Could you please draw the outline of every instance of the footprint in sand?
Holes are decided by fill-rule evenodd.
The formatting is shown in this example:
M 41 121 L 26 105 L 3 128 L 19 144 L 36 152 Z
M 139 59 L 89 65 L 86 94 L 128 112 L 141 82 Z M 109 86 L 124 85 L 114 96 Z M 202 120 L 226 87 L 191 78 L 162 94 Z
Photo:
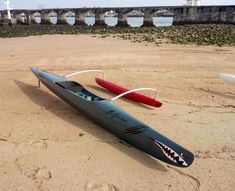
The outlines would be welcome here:
M 49 180 L 52 176 L 51 177 L 51 172 L 46 168 L 48 167 L 41 167 L 43 168 L 39 168 L 35 169 L 35 174 L 34 175 L 35 179 L 42 181 L 45 180 Z
M 118 191 L 118 190 L 114 185 L 107 183 L 101 184 L 103 183 L 87 183 L 85 186 L 85 191 Z
M 2 131 L 4 132 L 0 133 L 0 137 L 7 138 L 9 138 L 11 136 L 11 132 L 6 131 Z
M 43 149 L 47 148 L 47 143 L 44 141 L 34 141 L 30 143 L 32 144 L 31 145 L 37 148 Z

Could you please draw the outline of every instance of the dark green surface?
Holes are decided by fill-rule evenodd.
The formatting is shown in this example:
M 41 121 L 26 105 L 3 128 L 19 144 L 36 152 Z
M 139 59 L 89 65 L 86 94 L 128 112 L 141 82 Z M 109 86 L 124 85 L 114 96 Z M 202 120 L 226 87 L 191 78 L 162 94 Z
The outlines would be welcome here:
M 34 67 L 30 68 L 37 78 L 54 93 L 59 97 L 82 113 L 93 121 L 112 133 L 141 150 L 154 157 L 172 165 L 183 167 L 187 167 L 191 165 L 194 159 L 194 155 L 189 151 L 167 138 L 137 119 L 132 116 L 114 104 L 109 100 L 104 99 L 90 92 L 77 83 L 47 72 Z M 177 154 L 175 161 L 172 160 L 163 152 L 167 150 L 169 155 L 170 150 L 173 154 Z M 180 158 L 185 161 L 179 161 Z

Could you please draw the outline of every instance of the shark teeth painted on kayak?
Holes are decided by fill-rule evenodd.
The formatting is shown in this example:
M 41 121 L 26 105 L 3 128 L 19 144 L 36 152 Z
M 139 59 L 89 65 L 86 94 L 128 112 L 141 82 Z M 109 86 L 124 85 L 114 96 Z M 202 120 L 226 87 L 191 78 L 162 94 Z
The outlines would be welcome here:
M 154 139 L 154 143 L 161 149 L 166 157 L 175 163 L 179 164 L 183 166 L 186 166 L 187 168 L 188 165 L 181 156 L 172 149 L 164 144 Z
M 74 81 L 69 80 L 68 77 L 58 75 L 42 70 L 36 67 L 31 67 L 30 69 L 38 79 L 41 82 L 50 90 L 55 94 L 94 122 L 101 126 L 123 140 L 141 150 L 142 150 L 153 157 L 169 164 L 181 167 L 187 167 L 191 165 L 194 159 L 194 155 L 183 147 L 172 141 L 147 125 L 129 114 L 114 104 L 111 100 L 100 97 L 87 90 L 80 84 Z M 25 86 L 19 84 L 19 86 L 24 92 Z M 80 72 L 72 74 L 74 75 L 80 73 Z

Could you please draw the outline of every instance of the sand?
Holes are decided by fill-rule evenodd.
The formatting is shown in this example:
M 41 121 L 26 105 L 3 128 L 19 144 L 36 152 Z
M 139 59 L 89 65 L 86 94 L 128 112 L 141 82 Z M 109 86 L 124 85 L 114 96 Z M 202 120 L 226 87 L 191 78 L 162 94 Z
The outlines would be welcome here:
M 122 191 L 133 190 L 137 191 L 148 190 L 172 190 L 176 191 L 187 190 L 212 190 L 231 191 L 235 189 L 235 84 L 224 81 L 219 78 L 219 73 L 228 73 L 235 74 L 235 47 L 198 46 L 192 45 L 177 45 L 165 44 L 158 46 L 142 43 L 135 44 L 128 41 L 109 38 L 104 39 L 87 35 L 69 36 L 48 36 L 5 39 L 0 39 L 0 167 L 0 190 L 7 191 L 19 190 L 64 191 L 96 190 L 107 191 L 118 190 Z M 45 86 L 37 87 L 37 81 L 34 75 L 29 71 L 29 66 L 37 66 L 41 68 L 61 75 L 65 75 L 78 70 L 91 69 L 100 69 L 104 71 L 107 79 L 129 88 L 149 87 L 158 89 L 158 97 L 164 104 L 159 110 L 123 99 L 117 100 L 116 104 L 153 127 L 158 131 L 187 148 L 195 154 L 195 162 L 188 168 L 177 168 L 154 159 L 124 142 L 95 124 L 51 93 Z M 81 83 L 88 89 L 106 98 L 110 98 L 114 95 L 96 86 L 94 78 L 97 74 L 84 74 L 70 78 Z M 145 94 L 152 95 L 149 91 Z

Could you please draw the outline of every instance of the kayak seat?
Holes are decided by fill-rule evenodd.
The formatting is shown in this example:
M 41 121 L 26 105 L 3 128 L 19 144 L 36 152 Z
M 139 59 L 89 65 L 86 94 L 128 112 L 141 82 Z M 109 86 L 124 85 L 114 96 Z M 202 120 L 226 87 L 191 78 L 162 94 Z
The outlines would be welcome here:
M 74 81 L 66 81 L 62 82 L 55 82 L 55 83 L 63 88 L 64 88 L 75 93 L 80 97 L 81 97 L 86 100 L 89 101 L 100 101 L 104 100 L 104 99 L 90 92 L 85 89 L 84 89 L 82 85 Z
M 72 81 L 66 81 L 64 82 L 56 82 L 56 84 L 75 93 L 80 92 L 81 92 L 83 88 L 82 85 L 79 84 L 79 83 Z

